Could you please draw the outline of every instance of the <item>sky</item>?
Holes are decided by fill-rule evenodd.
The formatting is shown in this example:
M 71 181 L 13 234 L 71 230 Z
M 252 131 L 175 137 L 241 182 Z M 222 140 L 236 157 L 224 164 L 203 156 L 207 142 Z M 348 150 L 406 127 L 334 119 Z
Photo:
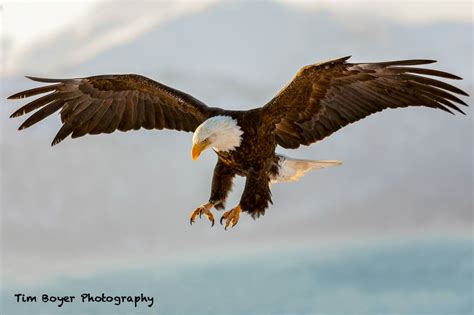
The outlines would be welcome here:
M 82 23 L 80 29 L 86 37 L 91 27 L 82 21 L 89 20 L 90 16 L 88 14 L 98 6 L 114 2 L 112 1 L 76 1 L 72 0 L 54 1 L 43 1 L 37 0 L 27 1 L 17 0 L 15 1 L 7 1 L 3 4 L 2 15 L 3 32 L 2 37 L 3 51 L 9 60 L 2 71 L 4 73 L 10 73 L 15 72 L 15 65 L 20 62 L 25 53 L 34 48 L 36 44 L 60 34 L 63 29 Z M 131 38 L 144 31 L 156 23 L 163 22 L 177 15 L 205 7 L 210 1 L 187 0 L 170 2 L 167 9 L 160 15 L 155 12 L 147 15 L 145 11 L 139 12 L 127 10 L 113 16 L 114 20 L 120 18 L 120 14 L 129 21 L 121 28 L 115 28 L 113 32 L 108 33 L 97 41 L 90 43 L 80 58 L 87 58 L 109 47 Z M 135 17 L 138 13 L 140 19 L 130 18 L 131 14 Z M 103 16 L 103 20 L 107 21 L 108 16 Z
M 77 23 L 82 23 L 88 19 L 88 13 L 97 5 L 112 1 L 78 1 L 74 0 L 52 1 L 30 0 L 6 0 L 2 6 L 2 15 L 1 20 L 3 31 L 2 37 L 3 51 L 9 61 L 2 73 L 15 73 L 15 63 L 20 61 L 25 52 L 33 48 L 35 44 L 60 33 L 62 29 Z M 284 5 L 309 10 L 327 9 L 343 17 L 347 17 L 362 13 L 412 23 L 421 23 L 437 21 L 465 22 L 472 20 L 472 3 L 468 1 L 431 1 L 427 0 L 407 1 L 401 3 L 410 3 L 410 6 L 400 5 L 400 1 L 393 1 L 389 0 L 375 1 L 345 0 L 342 6 L 340 1 L 301 1 L 281 1 Z M 156 12 L 147 16 L 146 12 L 141 12 L 140 19 L 132 19 L 132 23 L 126 24 L 126 35 L 120 28 L 95 42 L 90 43 L 88 49 L 82 52 L 81 58 L 87 58 L 119 42 L 138 35 L 146 30 L 152 25 L 163 21 L 177 15 L 203 9 L 216 1 L 210 0 L 184 0 L 173 2 L 171 10 L 167 10 L 162 16 L 157 16 Z M 87 24 L 80 27 L 87 32 Z M 131 11 L 123 14 L 136 14 Z M 426 10 L 427 5 L 430 9 Z
M 232 252 L 243 260 L 249 252 L 277 251 L 284 246 L 329 244 L 333 241 L 397 238 L 469 236 L 472 229 L 472 107 L 466 109 L 467 117 L 422 108 L 385 111 L 343 129 L 316 145 L 283 152 L 291 157 L 342 160 L 342 166 L 308 174 L 296 183 L 275 185 L 273 189 L 274 204 L 265 216 L 256 221 L 244 215 L 235 230 L 228 233 L 217 224 L 212 230 L 204 219 L 190 228 L 187 214 L 208 197 L 215 154 L 205 151 L 198 161 L 190 161 L 191 133 L 142 131 L 68 139 L 53 148 L 49 145 L 60 125 L 57 114 L 22 132 L 16 131 L 23 118 L 8 119 L 10 113 L 26 100 L 3 101 L 0 111 L 2 218 L 2 270 L 9 281 L 38 284 L 46 278 L 89 275 L 109 267 L 140 266 L 174 257 L 187 262 L 197 259 L 223 257 Z M 29 3 L 5 2 L 2 13 L 9 75 L 2 82 L 2 97 L 36 86 L 22 75 L 69 76 L 106 73 L 140 73 L 189 93 L 213 106 L 241 109 L 259 106 L 272 97 L 300 67 L 311 62 L 352 54 L 355 61 L 371 61 L 404 58 L 432 58 L 440 60 L 433 67 L 463 76 L 466 80 L 450 82 L 473 95 L 471 3 L 424 2 L 411 5 L 352 2 L 336 7 L 326 2 L 302 2 L 287 4 L 292 8 L 243 2 L 205 8 L 208 3 L 187 2 L 156 7 L 152 11 L 144 4 L 124 10 L 122 6 L 101 2 Z M 226 206 L 234 206 L 239 200 L 244 181 L 239 178 Z M 393 265 L 409 267 L 413 256 L 410 251 Z M 360 264 L 369 270 L 378 270 L 365 261 Z M 420 266 L 424 266 L 425 257 L 420 257 Z M 329 10 L 319 14 L 319 7 Z M 364 276 L 357 270 L 350 274 Z M 321 274 L 337 274 L 338 270 Z

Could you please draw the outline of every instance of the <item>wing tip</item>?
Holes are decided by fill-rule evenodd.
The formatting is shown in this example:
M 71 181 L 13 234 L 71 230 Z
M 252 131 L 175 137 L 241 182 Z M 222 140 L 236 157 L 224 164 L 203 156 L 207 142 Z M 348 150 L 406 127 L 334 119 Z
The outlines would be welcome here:
M 403 60 L 396 60 L 380 62 L 375 62 L 375 64 L 379 64 L 385 67 L 396 66 L 407 66 L 432 64 L 438 62 L 437 60 L 431 59 L 405 59 Z
M 7 97 L 6 99 L 10 100 L 13 99 L 18 99 L 22 98 L 21 95 L 21 91 L 20 93 L 16 93 Z
M 352 57 L 352 55 L 349 55 L 342 57 L 329 61 L 332 63 L 336 63 L 345 62 Z
M 60 143 L 60 141 L 61 143 L 63 139 L 61 138 L 55 137 L 51 143 L 51 147 L 52 147 Z
M 18 113 L 17 111 L 13 113 L 8 117 L 10 118 L 14 118 L 18 117 L 22 115 L 22 113 Z
M 419 64 L 430 64 L 437 63 L 438 61 L 434 59 L 421 59 L 418 61 L 423 62 Z
M 27 78 L 33 81 L 47 83 L 53 83 L 62 82 L 66 80 L 64 79 L 59 79 L 45 78 L 30 76 L 25 76 L 25 78 Z
M 463 115 L 466 115 L 466 113 L 461 109 L 457 107 L 456 106 L 456 110 Z
M 458 107 L 454 105 L 449 107 L 445 106 L 442 106 L 438 107 L 438 108 L 451 114 L 454 116 L 457 114 L 451 110 L 457 111 L 456 112 L 466 116 L 467 115 L 463 110 Z
M 421 65 L 422 64 L 430 64 L 437 63 L 438 61 L 434 59 L 410 59 L 408 60 L 401 60 L 401 62 L 411 62 L 415 64 Z
M 463 78 L 454 74 L 448 72 L 436 70 L 436 72 L 440 75 L 437 75 L 448 79 L 457 80 L 463 80 Z
M 463 78 L 453 74 L 450 75 L 452 75 L 451 79 L 458 80 L 463 80 Z M 465 92 L 463 92 L 467 94 L 464 94 L 468 96 L 468 94 Z
M 15 99 L 22 99 L 27 97 L 29 97 L 24 94 L 29 91 L 31 90 L 24 90 L 26 91 L 22 91 L 14 94 L 7 97 L 6 99 L 10 100 Z

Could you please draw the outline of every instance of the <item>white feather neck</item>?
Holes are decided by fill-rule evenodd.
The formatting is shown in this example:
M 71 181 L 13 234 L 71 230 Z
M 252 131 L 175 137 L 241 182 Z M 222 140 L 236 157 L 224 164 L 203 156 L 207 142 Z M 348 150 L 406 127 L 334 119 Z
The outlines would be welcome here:
M 218 152 L 225 152 L 233 150 L 240 146 L 243 132 L 237 122 L 237 120 L 229 116 L 220 115 L 220 116 L 211 117 L 201 124 L 195 131 L 193 137 L 193 143 L 199 143 L 206 139 L 209 139 L 211 148 Z

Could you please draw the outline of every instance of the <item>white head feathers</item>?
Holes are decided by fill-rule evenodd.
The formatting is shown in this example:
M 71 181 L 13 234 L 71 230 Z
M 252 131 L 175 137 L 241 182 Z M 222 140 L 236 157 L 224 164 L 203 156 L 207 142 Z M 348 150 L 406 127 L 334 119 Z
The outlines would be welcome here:
M 220 116 L 211 117 L 202 123 L 195 131 L 193 137 L 193 144 L 198 144 L 202 142 L 206 139 L 209 141 L 209 145 L 216 151 L 224 152 L 233 150 L 241 145 L 243 132 L 235 119 L 229 116 L 224 116 L 220 115 Z

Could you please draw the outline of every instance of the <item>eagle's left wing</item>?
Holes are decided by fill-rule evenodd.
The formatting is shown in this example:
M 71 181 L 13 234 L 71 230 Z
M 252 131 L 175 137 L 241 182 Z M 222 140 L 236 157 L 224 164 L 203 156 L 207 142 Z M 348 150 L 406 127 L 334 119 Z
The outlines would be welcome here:
M 435 62 L 431 60 L 408 60 L 374 63 L 346 63 L 348 57 L 308 66 L 301 68 L 293 79 L 268 103 L 261 109 L 266 118 L 276 122 L 276 128 L 275 132 L 278 145 L 287 148 L 297 148 L 301 145 L 307 145 L 323 139 L 346 125 L 359 120 L 369 115 L 388 108 L 398 108 L 412 106 L 424 106 L 441 109 L 452 113 L 450 109 L 464 113 L 454 103 L 468 106 L 454 94 L 468 95 L 463 90 L 446 83 L 426 76 L 431 76 L 452 79 L 462 79 L 452 74 L 441 71 L 411 66 L 427 64 Z
M 28 90 L 14 94 L 8 99 L 18 99 L 51 92 L 23 106 L 13 113 L 10 117 L 16 117 L 37 110 L 18 129 L 24 129 L 42 120 L 60 109 L 62 125 L 51 145 L 58 143 L 70 135 L 74 138 L 90 134 L 111 133 L 117 130 L 124 131 L 142 129 L 171 129 L 192 132 L 204 121 L 220 109 L 210 107 L 188 94 L 142 76 L 131 74 L 123 75 L 104 75 L 71 79 L 50 79 L 27 77 L 33 80 L 52 84 Z

